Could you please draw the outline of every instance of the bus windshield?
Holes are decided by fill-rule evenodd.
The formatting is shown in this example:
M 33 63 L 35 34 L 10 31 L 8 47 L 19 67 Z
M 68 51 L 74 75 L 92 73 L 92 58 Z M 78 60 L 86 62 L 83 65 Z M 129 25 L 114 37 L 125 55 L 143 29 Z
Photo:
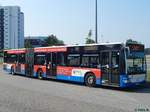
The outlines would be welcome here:
M 143 57 L 130 57 L 128 58 L 127 59 L 127 70 L 128 74 L 141 74 L 145 73 L 146 69 L 145 58 Z

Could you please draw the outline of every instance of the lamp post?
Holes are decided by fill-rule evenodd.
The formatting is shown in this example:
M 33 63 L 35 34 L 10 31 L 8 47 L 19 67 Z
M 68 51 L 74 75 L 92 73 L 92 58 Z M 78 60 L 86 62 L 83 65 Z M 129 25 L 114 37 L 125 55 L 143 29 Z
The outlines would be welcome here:
M 98 27 L 97 22 L 98 24 L 97 19 L 97 11 L 98 13 L 97 8 L 97 0 L 95 0 L 95 43 L 98 43 L 98 32 L 97 34 Z

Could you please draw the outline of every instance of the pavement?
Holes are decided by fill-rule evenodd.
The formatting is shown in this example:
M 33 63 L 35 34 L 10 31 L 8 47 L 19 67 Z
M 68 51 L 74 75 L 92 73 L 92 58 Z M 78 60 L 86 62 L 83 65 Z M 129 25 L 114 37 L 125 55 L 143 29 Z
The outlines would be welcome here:
M 150 112 L 150 88 L 149 86 L 127 89 L 122 89 L 107 87 L 102 87 L 90 88 L 80 84 L 66 82 L 51 80 L 41 80 L 30 78 L 15 75 L 15 76 L 10 75 L 7 73 L 3 72 L 1 68 L 0 69 L 0 112 L 142 112 Z

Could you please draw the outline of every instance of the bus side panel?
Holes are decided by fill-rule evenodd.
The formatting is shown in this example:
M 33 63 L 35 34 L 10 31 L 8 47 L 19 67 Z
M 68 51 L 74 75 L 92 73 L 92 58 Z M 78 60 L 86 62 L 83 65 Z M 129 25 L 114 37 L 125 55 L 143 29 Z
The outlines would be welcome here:
M 140 85 L 145 83 L 144 76 L 143 77 L 141 76 L 140 77 L 138 76 L 138 77 L 136 75 L 132 76 L 132 78 L 131 78 L 128 76 L 126 74 L 120 75 L 120 87 L 125 88 L 125 87 L 134 87 L 138 85 Z M 136 77 L 137 77 L 137 78 Z M 134 82 L 135 81 L 135 82 Z
M 84 75 L 85 77 L 86 73 L 91 72 L 95 74 L 96 78 L 96 84 L 100 84 L 101 80 L 100 79 L 101 75 L 101 71 L 98 69 L 94 69 L 88 68 L 90 69 L 86 68 L 72 67 L 66 67 L 58 66 L 57 69 L 57 79 L 62 80 L 66 80 L 78 82 L 84 82 Z
M 125 74 L 121 74 L 120 77 L 120 86 L 121 88 L 126 87 L 127 75 Z
M 38 70 L 42 70 L 43 74 L 42 73 L 43 78 L 46 78 L 46 66 L 36 65 L 34 65 L 34 70 L 33 77 L 38 77 L 38 72 L 37 74 Z
M 21 73 L 19 74 L 25 75 L 25 64 L 21 64 Z
M 101 70 L 99 69 L 91 69 L 91 72 L 95 74 L 96 76 L 96 84 L 101 84 Z

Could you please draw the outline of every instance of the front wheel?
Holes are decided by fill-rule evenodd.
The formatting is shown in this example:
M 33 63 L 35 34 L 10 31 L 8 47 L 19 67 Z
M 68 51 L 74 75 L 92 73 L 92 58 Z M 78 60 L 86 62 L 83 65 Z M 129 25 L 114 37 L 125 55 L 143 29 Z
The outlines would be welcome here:
M 96 78 L 94 74 L 92 73 L 88 73 L 85 78 L 85 85 L 90 87 L 94 87 L 96 84 Z
M 40 69 L 37 73 L 38 75 L 38 79 L 42 80 L 43 79 L 42 72 Z

